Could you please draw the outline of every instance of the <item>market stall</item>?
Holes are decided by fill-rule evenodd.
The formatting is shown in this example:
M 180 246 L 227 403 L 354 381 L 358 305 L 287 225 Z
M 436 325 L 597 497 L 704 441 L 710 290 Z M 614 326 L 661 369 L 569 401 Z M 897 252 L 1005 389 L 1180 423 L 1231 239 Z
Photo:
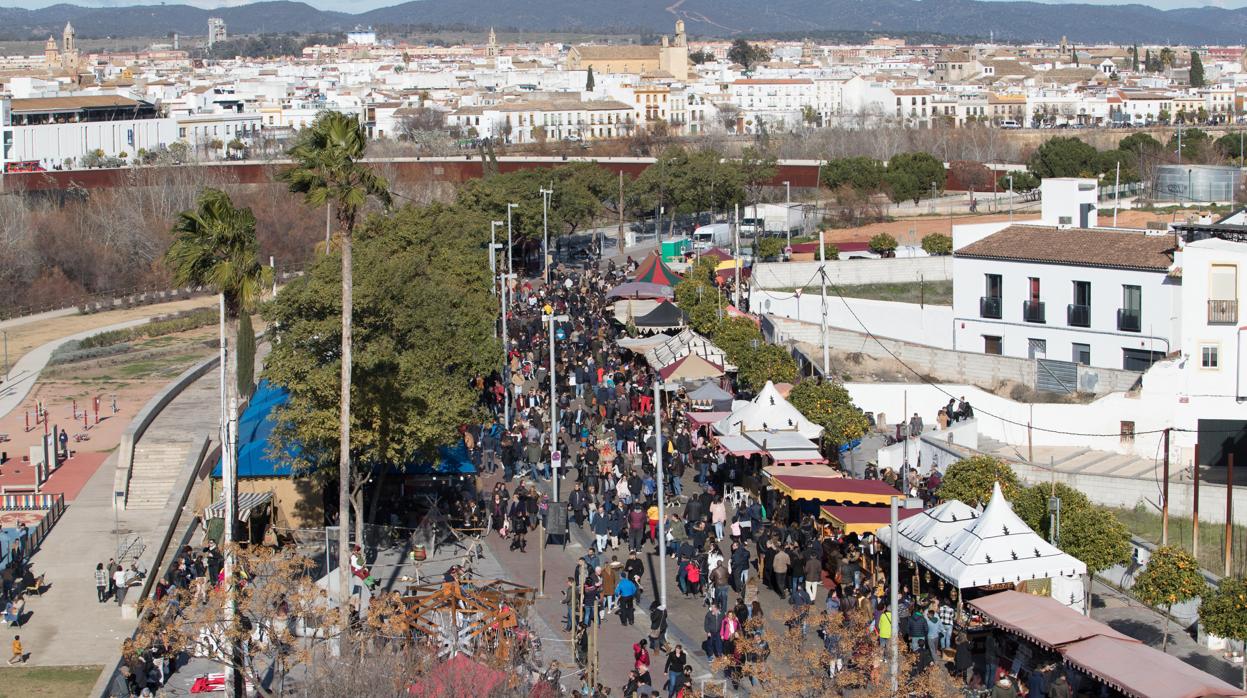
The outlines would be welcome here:
M 773 383 L 768 381 L 758 393 L 753 400 L 735 407 L 730 415 L 714 425 L 715 431 L 724 435 L 746 432 L 767 432 L 794 431 L 807 439 L 817 439 L 822 435 L 823 428 L 809 420 L 780 394 Z
M 681 383 L 720 377 L 724 375 L 723 367 L 709 360 L 695 354 L 690 354 L 665 367 L 658 372 L 661 379 L 666 382 L 677 382 Z
M 868 506 L 827 505 L 820 508 L 820 517 L 829 523 L 836 529 L 847 534 L 855 533 L 859 535 L 874 534 L 882 527 L 888 526 L 890 522 L 890 507 Z M 922 513 L 920 508 L 899 508 L 898 513 L 898 520 L 908 520 Z

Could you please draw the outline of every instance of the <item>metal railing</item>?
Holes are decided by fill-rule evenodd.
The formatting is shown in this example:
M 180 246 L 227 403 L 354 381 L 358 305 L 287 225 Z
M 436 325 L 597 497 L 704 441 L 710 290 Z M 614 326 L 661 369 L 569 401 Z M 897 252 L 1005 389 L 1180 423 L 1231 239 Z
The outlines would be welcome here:
M 984 296 L 980 298 L 980 317 L 992 319 L 1002 319 L 1002 299 L 998 296 Z
M 1067 306 L 1067 325 L 1075 327 L 1090 327 L 1090 307 L 1087 305 L 1071 304 Z
M 1207 322 L 1211 325 L 1218 325 L 1225 324 L 1232 325 L 1237 323 L 1237 300 L 1213 300 L 1209 299 L 1207 303 Z
M 1027 300 L 1023 304 L 1023 317 L 1024 321 L 1032 323 L 1046 323 L 1045 302 Z
M 1130 332 L 1141 332 L 1141 311 L 1122 308 L 1117 310 L 1117 326 L 1119 331 Z

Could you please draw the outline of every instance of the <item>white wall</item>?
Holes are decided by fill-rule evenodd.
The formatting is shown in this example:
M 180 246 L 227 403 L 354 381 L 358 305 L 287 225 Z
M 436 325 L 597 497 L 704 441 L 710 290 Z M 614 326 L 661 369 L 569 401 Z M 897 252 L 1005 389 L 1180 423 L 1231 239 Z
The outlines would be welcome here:
M 1041 220 L 1044 225 L 1054 226 L 1063 225 L 1078 227 L 1098 227 L 1097 209 L 1093 208 L 1089 213 L 1088 221 L 1085 226 L 1081 226 L 1080 208 L 1083 203 L 1097 206 L 1098 187 L 1095 179 L 1083 178 L 1044 178 L 1041 183 Z M 1065 223 L 1061 223 L 1062 216 L 1070 219 Z
M 862 323 L 874 335 L 946 349 L 953 349 L 952 308 L 948 306 L 925 305 L 850 298 L 842 299 L 829 291 L 827 299 L 828 326 L 863 333 Z M 822 300 L 818 294 L 803 293 L 799 298 L 793 293 L 756 290 L 750 294 L 750 307 L 754 312 L 779 316 L 810 322 L 821 322 Z
M 1122 369 L 1122 348 L 1140 349 L 1167 353 L 1179 346 L 1175 298 L 1180 288 L 1162 272 L 1148 272 L 954 257 L 954 277 L 955 348 L 966 351 L 984 351 L 984 335 L 1003 337 L 1003 355 L 1026 358 L 1029 354 L 1029 338 L 1047 341 L 1046 358 L 1071 362 L 1073 343 L 1089 344 L 1091 348 L 1091 366 Z M 1122 307 L 1122 285 L 1139 285 L 1142 289 L 1141 332 L 1120 332 L 1117 328 L 1117 310 Z M 1067 306 L 1073 302 L 1073 284 L 1074 280 L 1091 282 L 1091 328 L 1070 327 L 1067 322 Z M 985 319 L 980 316 L 980 298 L 986 294 L 986 274 L 1002 275 L 1002 319 Z M 1023 303 L 1030 298 L 1028 277 L 1040 278 L 1040 299 L 1045 305 L 1045 323 L 1023 322 Z
M 101 149 L 109 156 L 116 156 L 123 151 L 133 158 L 140 147 L 151 150 L 177 141 L 177 123 L 173 118 L 19 126 L 13 126 L 13 148 L 9 161 L 43 161 L 49 165 L 60 164 L 67 158 L 80 159 L 92 150 Z M 132 131 L 133 142 L 129 139 Z
M 921 279 L 928 281 L 952 280 L 953 265 L 951 256 L 926 256 L 905 258 L 834 260 L 825 263 L 828 282 L 843 286 L 879 283 L 914 283 Z M 759 288 L 772 289 L 792 288 L 809 284 L 816 286 L 819 282 L 818 272 L 821 262 L 812 261 L 808 262 L 788 262 L 758 263 L 753 266 L 751 282 Z

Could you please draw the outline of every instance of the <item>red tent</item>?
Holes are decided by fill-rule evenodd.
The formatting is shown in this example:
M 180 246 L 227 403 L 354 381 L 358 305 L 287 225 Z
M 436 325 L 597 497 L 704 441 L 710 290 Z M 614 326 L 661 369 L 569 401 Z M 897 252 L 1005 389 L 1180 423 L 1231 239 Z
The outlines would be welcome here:
M 646 257 L 640 264 L 634 276 L 633 281 L 659 284 L 667 286 L 673 286 L 680 281 L 681 277 L 671 270 L 661 259 L 659 254 L 655 252 Z

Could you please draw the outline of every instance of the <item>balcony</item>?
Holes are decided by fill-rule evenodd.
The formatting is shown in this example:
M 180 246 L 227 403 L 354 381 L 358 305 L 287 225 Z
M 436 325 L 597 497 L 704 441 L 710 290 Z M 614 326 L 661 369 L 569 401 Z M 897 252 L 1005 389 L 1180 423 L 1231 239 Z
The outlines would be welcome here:
M 1237 323 L 1237 300 L 1208 300 L 1207 321 L 1209 325 L 1232 325 Z
M 980 317 L 990 319 L 1002 319 L 1002 299 L 998 296 L 985 296 L 980 298 Z
M 1141 312 L 1136 309 L 1118 309 L 1117 314 L 1117 327 L 1119 331 L 1128 332 L 1141 332 Z
M 1033 323 L 1045 323 L 1045 303 L 1037 301 L 1024 301 L 1023 306 L 1023 321 Z
M 1067 325 L 1074 327 L 1090 327 L 1090 309 L 1088 305 L 1071 304 L 1067 306 Z

